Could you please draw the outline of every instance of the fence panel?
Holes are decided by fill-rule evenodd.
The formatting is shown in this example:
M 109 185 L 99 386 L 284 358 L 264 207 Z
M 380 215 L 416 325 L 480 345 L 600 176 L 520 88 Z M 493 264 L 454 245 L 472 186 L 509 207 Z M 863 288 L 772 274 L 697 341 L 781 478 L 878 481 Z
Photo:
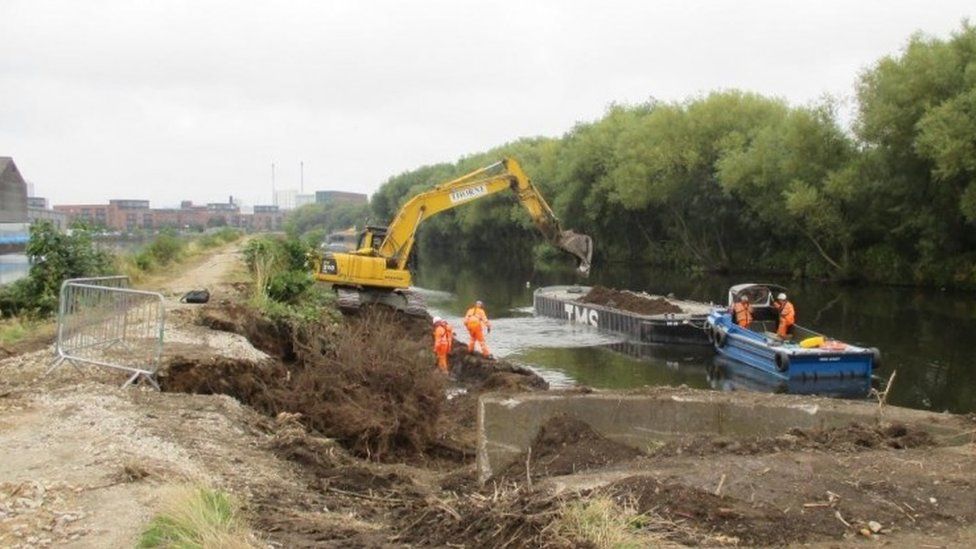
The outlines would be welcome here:
M 164 317 L 163 296 L 158 293 L 129 289 L 128 277 L 124 276 L 69 279 L 62 284 L 60 293 L 56 347 L 56 357 L 48 372 L 49 373 L 67 361 L 76 367 L 85 364 L 121 370 L 132 373 L 123 387 L 144 379 L 158 389 L 155 376 L 161 361 L 164 332 Z

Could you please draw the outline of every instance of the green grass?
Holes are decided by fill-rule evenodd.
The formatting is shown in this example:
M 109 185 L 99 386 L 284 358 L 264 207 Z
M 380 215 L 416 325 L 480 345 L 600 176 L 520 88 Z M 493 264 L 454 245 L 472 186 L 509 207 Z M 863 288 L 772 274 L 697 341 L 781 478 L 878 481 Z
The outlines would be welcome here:
M 140 538 L 137 547 L 142 548 L 196 549 L 253 548 L 260 547 L 246 522 L 239 516 L 238 507 L 232 498 L 224 492 L 206 488 L 186 486 L 175 489 L 164 497 L 158 514 L 153 518 Z
M 48 320 L 19 317 L 14 317 L 0 319 L 0 346 L 7 348 L 33 338 L 44 340 L 52 335 L 52 322 Z

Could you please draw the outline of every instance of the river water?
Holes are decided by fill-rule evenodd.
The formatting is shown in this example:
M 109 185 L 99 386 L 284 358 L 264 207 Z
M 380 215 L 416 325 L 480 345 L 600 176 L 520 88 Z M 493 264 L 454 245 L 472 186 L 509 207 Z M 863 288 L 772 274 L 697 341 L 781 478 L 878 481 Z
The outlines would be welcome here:
M 686 273 L 619 265 L 597 265 L 589 280 L 579 280 L 572 271 L 534 271 L 528 258 L 516 257 L 461 265 L 422 259 L 416 267 L 415 283 L 426 290 L 430 312 L 449 318 L 459 334 L 465 335 L 459 318 L 475 299 L 483 299 L 494 327 L 487 341 L 495 355 L 534 368 L 556 387 L 579 384 L 600 388 L 631 388 L 649 385 L 683 385 L 721 390 L 755 390 L 823 393 L 865 398 L 868 386 L 818 387 L 772 384 L 761 376 L 757 379 L 749 368 L 719 361 L 710 347 L 679 345 L 636 345 L 612 334 L 558 320 L 532 316 L 532 291 L 543 285 L 583 283 L 662 294 L 673 293 L 678 297 L 707 302 L 724 302 L 729 286 L 743 282 L 774 282 L 789 288 L 799 323 L 840 340 L 881 349 L 883 357 L 875 376 L 885 380 L 897 369 L 897 377 L 888 398 L 888 403 L 920 409 L 961 413 L 976 412 L 976 363 L 972 351 L 976 338 L 976 295 L 964 292 L 882 286 L 846 286 L 813 282 L 802 282 L 766 277 L 760 280 L 712 275 L 692 276 Z

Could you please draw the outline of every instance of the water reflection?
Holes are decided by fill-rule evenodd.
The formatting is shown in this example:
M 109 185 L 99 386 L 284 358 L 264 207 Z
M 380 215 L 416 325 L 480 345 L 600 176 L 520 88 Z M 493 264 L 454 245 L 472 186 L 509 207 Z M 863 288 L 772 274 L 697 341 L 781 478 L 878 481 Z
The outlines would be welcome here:
M 703 301 L 722 302 L 730 285 L 746 281 L 778 283 L 790 288 L 799 323 L 851 343 L 880 348 L 884 357 L 876 375 L 886 379 L 897 369 L 897 378 L 888 402 L 907 407 L 964 413 L 976 411 L 976 371 L 970 343 L 976 333 L 976 297 L 972 293 L 885 286 L 844 286 L 813 282 L 800 282 L 774 277 L 732 277 L 713 275 L 691 276 L 687 273 L 618 265 L 596 265 L 588 283 L 659 293 L 672 292 L 681 297 Z M 558 342 L 546 341 L 547 350 L 538 349 L 536 329 L 519 318 L 531 304 L 533 287 L 579 282 L 569 265 L 565 271 L 536 271 L 525 257 L 507 257 L 494 261 L 484 258 L 477 262 L 453 264 L 443 259 L 419 260 L 416 279 L 418 285 L 448 292 L 454 296 L 437 306 L 458 317 L 474 299 L 482 298 L 493 318 L 512 318 L 514 323 L 504 334 L 494 333 L 488 343 L 506 347 L 521 360 L 543 369 L 561 369 L 582 383 L 615 387 L 685 383 L 694 386 L 710 386 L 706 370 L 712 366 L 713 355 L 695 356 L 688 364 L 678 361 L 681 371 L 672 377 L 663 375 L 669 360 L 652 357 L 615 359 L 609 349 L 573 349 L 560 352 Z M 621 371 L 600 373 L 602 368 Z
M 18 254 L 4 254 L 0 255 L 0 285 L 5 285 L 27 276 L 30 268 L 29 262 L 27 258 L 24 254 Z
M 841 398 L 866 398 L 871 388 L 871 380 L 865 377 L 857 378 L 829 378 L 816 380 L 795 378 L 786 379 L 735 361 L 716 355 L 707 371 L 708 383 L 711 388 L 724 391 L 734 391 L 743 390 L 765 392 L 827 396 Z
M 594 388 L 617 389 L 664 385 L 674 386 L 683 385 L 700 388 L 709 388 L 706 370 L 698 356 L 680 353 L 671 356 L 646 353 L 640 358 L 620 352 L 621 349 L 634 350 L 633 346 L 622 344 L 578 348 L 534 348 L 526 349 L 509 357 L 512 361 L 537 368 L 551 385 L 558 387 L 567 385 L 569 380 Z M 547 376 L 548 372 L 556 372 L 555 382 Z

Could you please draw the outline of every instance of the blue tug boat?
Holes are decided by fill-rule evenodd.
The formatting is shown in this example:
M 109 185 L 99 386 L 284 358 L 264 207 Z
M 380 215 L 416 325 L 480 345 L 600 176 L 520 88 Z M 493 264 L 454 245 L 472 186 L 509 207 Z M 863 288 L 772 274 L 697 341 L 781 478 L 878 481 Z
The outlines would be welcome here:
M 880 352 L 874 348 L 866 348 L 834 340 L 811 330 L 795 324 L 790 339 L 782 340 L 776 334 L 778 311 L 772 306 L 776 293 L 787 291 L 783 287 L 770 284 L 749 284 L 733 285 L 728 294 L 728 309 L 714 309 L 706 319 L 706 332 L 720 355 L 784 379 L 869 378 L 880 363 Z M 732 316 L 732 307 L 743 295 L 748 296 L 752 307 L 753 322 L 746 329 L 737 325 Z

